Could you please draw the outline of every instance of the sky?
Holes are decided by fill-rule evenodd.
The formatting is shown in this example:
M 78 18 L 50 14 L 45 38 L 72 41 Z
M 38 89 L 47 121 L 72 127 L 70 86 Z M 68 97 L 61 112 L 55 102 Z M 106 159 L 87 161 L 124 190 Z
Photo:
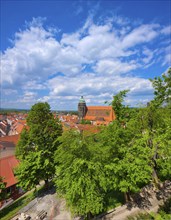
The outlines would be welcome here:
M 0 102 L 1 108 L 7 108 L 30 109 L 32 105 L 38 102 L 48 102 L 53 110 L 76 110 L 80 96 L 84 96 L 87 105 L 94 105 L 98 106 L 105 105 L 104 101 L 111 101 L 113 96 L 122 90 L 130 90 L 124 103 L 130 106 L 141 106 L 153 99 L 153 89 L 149 79 L 159 76 L 166 72 L 171 65 L 171 1 L 164 0 L 160 1 L 156 0 L 112 1 L 103 0 L 99 1 L 71 1 L 43 0 L 39 1 L 33 0 L 27 1 L 1 0 L 0 46 L 1 54 L 1 72 L 0 89 L 1 93 Z

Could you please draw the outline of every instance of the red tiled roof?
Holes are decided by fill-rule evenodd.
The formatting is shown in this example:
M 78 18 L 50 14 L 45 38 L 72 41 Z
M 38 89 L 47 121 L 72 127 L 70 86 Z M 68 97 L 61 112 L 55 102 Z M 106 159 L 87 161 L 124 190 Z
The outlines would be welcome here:
M 13 136 L 8 136 L 0 137 L 0 144 L 7 143 L 14 143 L 12 144 L 16 145 L 20 137 L 20 135 L 11 135 Z
M 17 133 L 20 134 L 25 126 L 25 125 L 18 123 L 16 129 Z
M 6 188 L 11 186 L 17 183 L 17 180 L 15 176 L 14 177 L 14 173 L 13 169 L 19 164 L 19 162 L 16 158 L 15 156 L 11 156 L 7 157 L 0 159 L 0 176 L 4 178 L 3 181 L 4 182 L 6 183 Z
M 23 125 L 27 123 L 25 119 L 18 119 L 18 122 L 22 123 Z
M 87 110 L 86 114 L 84 118 L 86 120 L 96 121 L 97 117 L 99 118 L 103 118 L 105 122 L 106 121 L 111 122 L 111 121 L 115 120 L 116 117 L 114 112 L 112 108 L 112 106 L 87 106 Z

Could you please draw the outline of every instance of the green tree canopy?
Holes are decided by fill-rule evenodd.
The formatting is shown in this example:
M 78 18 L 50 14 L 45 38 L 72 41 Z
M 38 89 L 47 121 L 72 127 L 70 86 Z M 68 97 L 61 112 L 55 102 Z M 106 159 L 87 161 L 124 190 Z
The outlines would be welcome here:
M 60 192 L 65 198 L 69 207 L 70 207 L 73 213 L 88 217 L 89 216 L 97 214 L 104 210 L 104 203 L 105 193 L 107 190 L 108 183 L 107 182 L 108 179 L 103 166 L 102 159 L 103 155 L 105 155 L 105 152 L 103 148 L 100 149 L 98 144 L 95 143 L 94 135 L 85 137 L 77 131 L 70 130 L 63 133 L 63 135 L 60 139 L 61 144 L 56 153 L 55 159 L 58 165 L 56 169 L 56 178 L 55 182 L 57 187 L 58 193 Z
M 56 120 L 50 110 L 50 107 L 48 103 L 38 103 L 33 105 L 29 113 L 27 119 L 27 123 L 30 129 L 24 129 L 22 133 L 16 149 L 16 156 L 20 161 L 20 165 L 16 170 L 16 174 L 21 186 L 26 189 L 34 187 L 41 180 L 45 180 L 45 182 L 48 182 L 48 179 L 53 177 L 55 172 L 54 153 L 58 147 L 59 143 L 57 139 L 62 133 L 62 128 L 61 124 L 57 118 Z

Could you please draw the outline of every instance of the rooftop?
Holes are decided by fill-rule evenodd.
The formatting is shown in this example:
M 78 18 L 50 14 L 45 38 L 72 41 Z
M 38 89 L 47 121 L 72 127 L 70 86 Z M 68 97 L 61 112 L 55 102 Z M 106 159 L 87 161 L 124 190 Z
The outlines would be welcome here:
M 14 155 L 12 156 L 5 157 L 0 159 L 0 177 L 1 175 L 4 179 L 3 180 L 6 184 L 6 188 L 11 186 L 17 183 L 17 179 L 15 178 L 13 169 L 19 164 L 19 162 Z

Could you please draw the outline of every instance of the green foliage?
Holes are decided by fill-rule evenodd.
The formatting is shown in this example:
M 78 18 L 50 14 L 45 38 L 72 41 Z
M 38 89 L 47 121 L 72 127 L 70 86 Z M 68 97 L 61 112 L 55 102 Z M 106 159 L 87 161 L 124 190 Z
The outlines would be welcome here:
M 21 135 L 19 140 L 15 151 L 15 156 L 16 154 L 17 158 L 21 160 L 24 159 L 30 150 L 31 148 L 31 140 L 29 144 L 29 133 L 27 129 L 25 127 L 22 131 Z
M 6 194 L 5 190 L 6 188 L 6 184 L 3 180 L 3 177 L 0 176 L 0 201 L 1 201 L 6 198 Z
M 162 77 L 156 77 L 152 80 L 151 78 L 150 82 L 151 81 L 155 91 L 154 92 L 155 97 L 154 102 L 157 106 L 162 106 L 160 105 L 165 104 L 170 107 L 171 107 L 171 68 L 169 68 L 167 72 L 162 75 Z
M 143 140 L 139 138 L 139 134 L 138 126 L 136 129 L 136 124 L 134 121 L 130 121 L 125 128 L 121 126 L 119 122 L 115 121 L 112 125 L 109 126 L 105 129 L 99 134 L 99 143 L 107 149 L 108 163 L 105 167 L 110 173 L 111 180 L 110 181 L 114 190 L 119 190 L 122 192 L 135 192 L 139 191 L 142 186 L 149 182 L 151 178 L 151 167 L 149 166 L 150 158 L 150 151 L 146 143 L 146 136 Z
M 56 153 L 56 162 L 58 165 L 56 171 L 56 180 L 55 182 L 58 190 L 66 199 L 68 205 L 71 209 L 73 213 L 85 216 L 90 215 L 88 214 L 95 215 L 104 210 L 105 200 L 105 194 L 108 189 L 108 178 L 104 168 L 103 159 L 104 151 L 100 147 L 99 143 L 96 144 L 94 135 L 90 136 L 84 137 L 79 133 L 75 131 L 66 131 L 60 139 L 61 144 L 59 148 Z
M 28 113 L 29 110 L 19 109 L 8 109 L 0 108 L 0 114 L 5 115 L 15 114 L 24 113 L 22 114 Z
M 38 103 L 32 106 L 27 119 L 27 123 L 29 126 L 28 130 L 24 129 L 22 133 L 16 149 L 16 155 L 20 162 L 19 166 L 16 170 L 16 174 L 20 182 L 19 184 L 25 189 L 29 189 L 34 187 L 38 184 L 40 180 L 44 180 L 47 182 L 49 178 L 53 177 L 55 172 L 54 153 L 58 147 L 59 143 L 57 139 L 62 133 L 62 128 L 61 124 L 58 119 L 54 119 L 53 115 L 50 110 L 50 107 L 48 103 Z
M 80 123 L 81 124 L 91 124 L 91 121 L 82 119 Z
M 117 120 L 121 121 L 121 122 L 123 121 L 124 122 L 129 115 L 128 114 L 128 106 L 123 105 L 123 103 L 124 99 L 129 91 L 130 90 L 125 90 L 121 91 L 117 94 L 114 97 L 113 95 L 113 99 L 111 103 L 111 104 L 115 112 Z
M 163 180 L 167 179 L 171 179 L 170 167 L 171 161 L 171 147 L 170 149 L 171 143 L 171 109 L 165 108 L 156 108 L 155 102 L 151 102 L 146 108 L 142 109 L 141 110 L 138 115 L 138 120 L 137 122 L 139 125 L 142 133 L 140 137 L 141 138 L 145 135 L 147 135 L 147 139 L 146 141 L 149 148 L 151 152 L 151 166 L 153 169 L 153 181 L 158 184 L 159 179 Z
M 150 125 L 151 133 L 151 145 L 153 146 L 154 150 L 154 162 L 156 171 L 161 179 L 171 179 L 171 146 L 171 92 L 171 68 L 169 68 L 167 72 L 168 73 L 163 74 L 162 77 L 156 77 L 152 80 L 151 81 L 154 88 L 154 96 L 155 94 L 154 100 L 150 103 L 149 107 L 149 111 L 148 124 Z M 163 106 L 165 107 L 160 107 Z
M 89 214 L 95 215 L 105 210 L 105 199 L 109 192 L 120 192 L 125 194 L 129 200 L 132 193 L 137 192 L 145 185 L 152 181 L 157 184 L 159 180 L 171 179 L 171 113 L 169 108 L 159 108 L 165 101 L 169 106 L 170 98 L 170 69 L 167 75 L 163 75 L 163 79 L 157 78 L 152 82 L 155 90 L 155 97 L 153 101 L 149 103 L 147 107 L 139 109 L 130 109 L 122 104 L 128 91 L 126 90 L 122 91 L 113 97 L 111 104 L 116 114 L 117 118 L 113 123 L 108 126 L 103 128 L 98 134 L 85 137 L 77 132 L 71 131 L 66 132 L 59 140 L 61 144 L 55 155 L 58 166 L 56 170 L 56 184 L 60 193 L 65 197 L 69 206 L 74 213 L 86 216 Z M 157 218 L 160 219 L 159 213 Z
M 17 176 L 19 183 L 19 184 L 22 188 L 27 190 L 31 189 L 35 187 L 39 184 L 40 178 L 43 171 L 41 161 L 41 152 L 28 152 L 30 153 L 25 156 L 24 160 L 21 160 L 21 164 L 19 166 L 16 170 L 15 173 Z
M 69 206 L 73 212 L 85 216 L 89 213 L 95 215 L 105 210 L 105 206 L 106 198 L 109 192 L 119 192 L 127 194 L 127 199 L 131 199 L 131 194 L 140 191 L 141 188 L 156 178 L 160 178 L 164 180 L 170 178 L 170 160 L 171 156 L 170 141 L 171 135 L 170 131 L 171 127 L 170 115 L 168 109 L 162 108 L 157 110 L 152 102 L 148 107 L 141 109 L 132 111 L 131 116 L 124 127 L 118 119 L 108 126 L 103 128 L 98 134 L 86 137 L 74 131 L 67 131 L 60 139 L 61 145 L 57 151 L 55 158 L 58 165 L 56 172 L 56 184 L 60 193 L 65 197 Z

